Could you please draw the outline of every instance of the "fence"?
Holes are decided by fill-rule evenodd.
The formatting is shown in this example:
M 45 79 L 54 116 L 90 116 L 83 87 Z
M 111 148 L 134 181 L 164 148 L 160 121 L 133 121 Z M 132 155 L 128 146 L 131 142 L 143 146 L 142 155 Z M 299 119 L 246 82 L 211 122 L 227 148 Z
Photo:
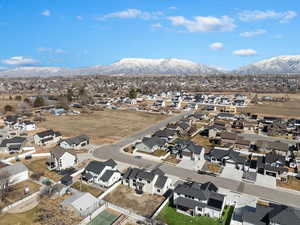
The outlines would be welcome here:
M 12 204 L 7 206 L 1 210 L 3 211 L 1 212 L 6 212 L 6 211 L 19 205 L 33 198 L 38 196 L 39 194 L 39 192 L 36 192 L 32 194 Z
M 22 159 L 28 156 L 35 157 L 49 157 L 50 155 L 50 153 L 41 153 L 31 154 L 37 151 L 33 150 L 28 152 L 12 157 L 8 158 L 2 161 L 9 163 L 11 161 L 18 159 Z
M 155 219 L 164 207 L 168 204 L 170 200 L 173 196 L 173 194 L 170 194 L 160 206 L 152 216 L 151 219 Z
M 102 205 L 95 211 L 90 215 L 83 219 L 79 224 L 80 225 L 85 225 L 87 224 L 97 216 L 103 211 L 107 208 L 106 207 L 104 203 L 103 205 Z
M 113 185 L 104 192 L 98 197 L 98 199 L 102 199 L 108 194 L 121 184 L 122 181 L 121 180 L 119 181 Z

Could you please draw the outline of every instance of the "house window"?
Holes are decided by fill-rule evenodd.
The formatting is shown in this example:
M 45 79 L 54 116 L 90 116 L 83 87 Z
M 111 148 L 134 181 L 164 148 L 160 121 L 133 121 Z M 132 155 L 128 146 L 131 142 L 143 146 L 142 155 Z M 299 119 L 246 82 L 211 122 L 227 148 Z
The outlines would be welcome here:
M 160 189 L 157 189 L 157 192 L 160 193 L 161 192 Z

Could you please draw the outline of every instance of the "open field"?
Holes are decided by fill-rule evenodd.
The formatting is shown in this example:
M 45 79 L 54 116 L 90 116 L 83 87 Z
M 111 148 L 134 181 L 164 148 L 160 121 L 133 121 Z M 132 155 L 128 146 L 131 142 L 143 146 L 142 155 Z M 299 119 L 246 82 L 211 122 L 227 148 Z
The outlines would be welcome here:
M 46 163 L 47 159 L 48 158 L 43 158 L 41 159 L 33 159 L 29 161 L 24 161 L 25 165 L 29 168 L 28 169 L 35 173 L 43 173 L 43 177 L 44 176 L 56 182 L 60 180 L 63 176 L 53 171 L 48 170 Z
M 103 190 L 99 188 L 93 187 L 90 185 L 89 185 L 82 183 L 80 185 L 80 181 L 78 181 L 74 183 L 71 187 L 76 189 L 82 192 L 88 192 L 95 196 L 96 197 L 97 197 L 104 192 Z
M 0 224 L 11 225 L 25 225 L 40 224 L 38 223 L 34 223 L 34 221 L 36 218 L 36 214 L 38 210 L 37 206 L 36 208 L 33 209 L 24 213 L 12 214 L 0 214 Z
M 124 185 L 120 185 L 112 192 L 107 195 L 104 199 L 104 200 L 112 203 L 121 207 L 129 209 L 133 211 L 139 215 L 147 217 L 150 217 L 165 199 L 163 196 L 147 194 L 145 193 L 142 195 L 137 195 L 134 190 Z
M 38 125 L 45 128 L 57 130 L 61 132 L 65 136 L 74 136 L 82 134 L 88 135 L 91 139 L 92 143 L 101 144 L 107 143 L 111 143 L 133 134 L 141 130 L 145 129 L 158 122 L 167 118 L 166 115 L 146 113 L 142 112 L 119 110 L 103 110 L 105 111 L 100 111 L 89 114 L 83 114 L 76 116 L 50 116 L 46 117 L 46 121 Z
M 278 98 L 287 96 L 290 100 L 286 102 L 263 102 L 263 104 L 249 105 L 248 107 L 242 108 L 238 108 L 238 111 L 247 112 L 249 112 L 260 115 L 272 116 L 276 116 L 288 118 L 300 118 L 300 94 L 287 94 L 289 95 L 283 94 L 258 94 L 257 96 L 261 97 L 262 96 L 267 96 L 278 97 Z

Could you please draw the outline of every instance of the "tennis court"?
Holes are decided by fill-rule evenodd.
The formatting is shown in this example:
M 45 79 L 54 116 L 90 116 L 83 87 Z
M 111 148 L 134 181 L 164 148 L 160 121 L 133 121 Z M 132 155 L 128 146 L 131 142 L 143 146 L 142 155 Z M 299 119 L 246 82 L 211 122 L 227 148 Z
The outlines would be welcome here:
M 112 213 L 109 211 L 105 210 L 102 212 L 89 223 L 89 225 L 109 225 L 113 224 L 113 222 L 120 216 L 117 214 Z

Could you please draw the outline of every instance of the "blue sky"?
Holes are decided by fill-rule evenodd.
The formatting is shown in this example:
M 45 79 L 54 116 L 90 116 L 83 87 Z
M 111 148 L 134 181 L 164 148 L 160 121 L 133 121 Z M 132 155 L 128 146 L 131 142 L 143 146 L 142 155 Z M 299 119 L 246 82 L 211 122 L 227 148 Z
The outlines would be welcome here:
M 249 1 L 233 0 L 128 0 L 20 0 L 0 0 L 0 69 L 7 69 L 26 65 L 79 67 L 110 64 L 122 58 L 134 57 L 139 58 L 179 58 L 191 60 L 195 62 L 231 69 L 269 57 L 281 55 L 299 54 L 300 50 L 299 40 L 300 34 L 300 0 L 253 0 Z

